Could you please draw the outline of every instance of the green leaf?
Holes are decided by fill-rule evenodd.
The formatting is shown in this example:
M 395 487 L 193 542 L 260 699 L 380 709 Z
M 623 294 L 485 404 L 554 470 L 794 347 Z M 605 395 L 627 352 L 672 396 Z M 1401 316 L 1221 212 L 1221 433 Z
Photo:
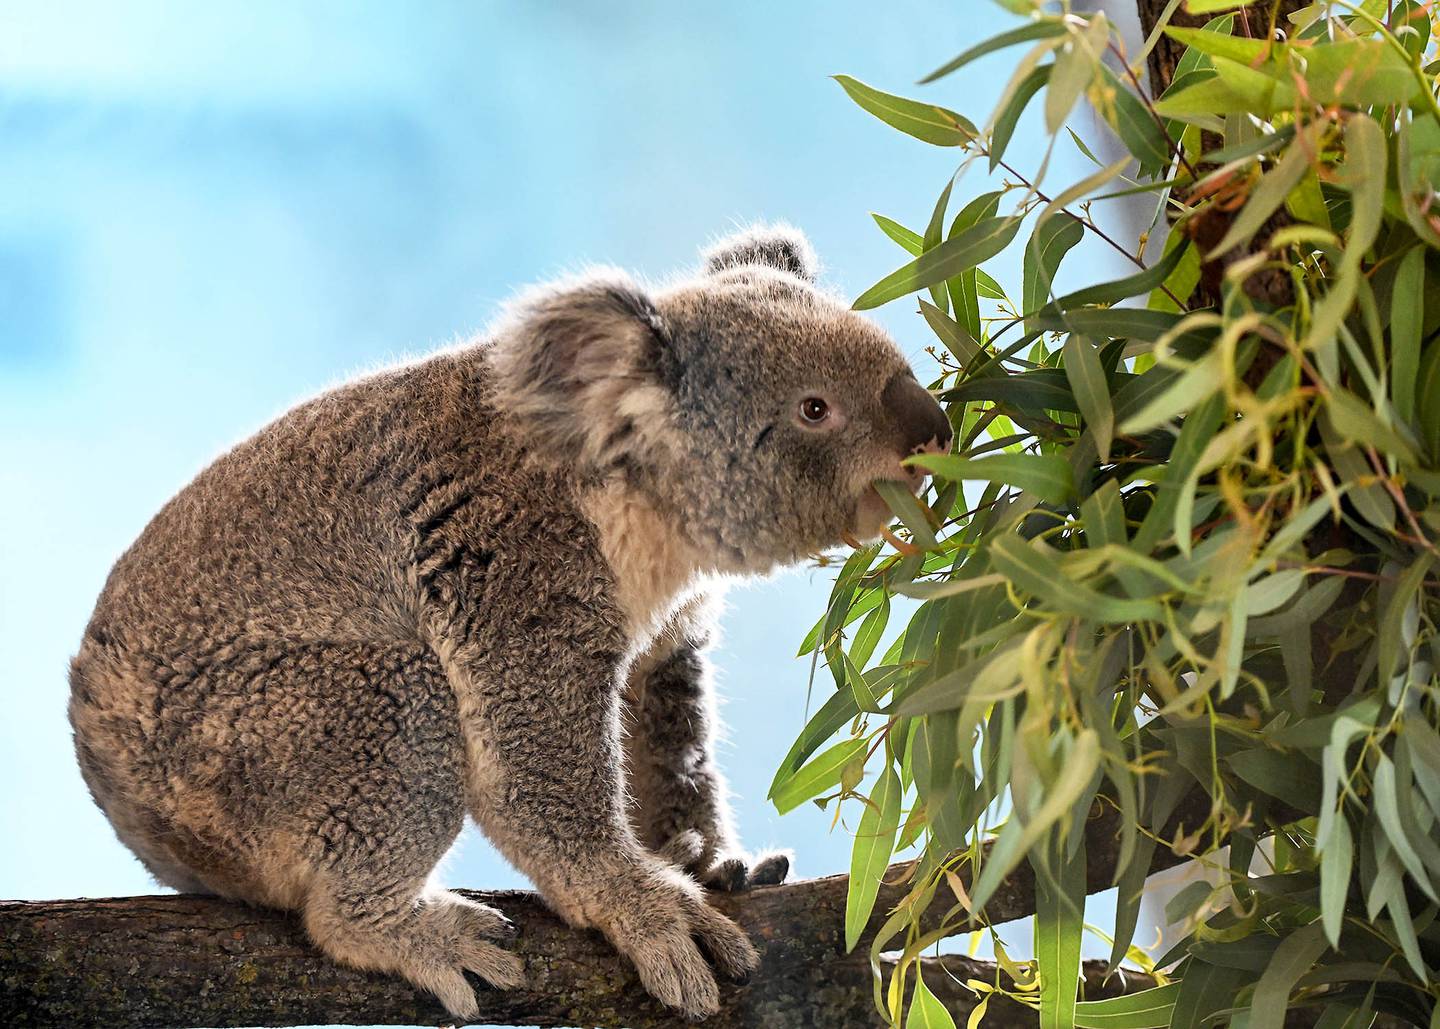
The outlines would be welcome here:
M 1070 1029 L 1075 1023 L 1086 890 L 1086 854 L 1083 844 L 1069 860 L 1052 855 L 1050 862 L 1056 866 L 1055 882 L 1034 859 L 1036 900 L 1034 927 L 1034 947 L 1041 983 L 1039 1023 L 1042 1029 Z
M 1124 546 L 1128 541 L 1125 522 L 1125 514 L 1118 482 L 1110 478 L 1082 501 L 1081 510 L 1089 547 L 1094 548 L 1110 545 Z
M 1032 595 L 1042 609 L 1059 611 L 1094 621 L 1119 623 L 1163 617 L 1162 608 L 1155 600 L 1123 599 L 1104 594 L 1066 577 L 1059 563 L 1051 555 L 1050 548 L 1039 542 L 1028 543 L 1017 536 L 1007 535 L 995 540 L 989 547 L 994 567 L 1023 591 Z
M 1418 97 L 1421 92 L 1420 81 L 1407 59 L 1384 40 L 1376 38 L 1334 39 L 1323 45 L 1302 47 L 1288 46 L 1280 49 L 1293 58 L 1289 62 L 1293 67 L 1303 61 L 1305 83 L 1309 101 L 1318 105 L 1341 105 L 1351 107 L 1381 107 L 1404 104 Z
M 848 888 L 845 924 L 847 953 L 853 950 L 868 920 L 876 900 L 881 879 L 889 864 L 899 823 L 901 799 L 901 784 L 895 770 L 888 763 L 860 820 L 853 850 Z
M 989 299 L 1008 300 L 1007 296 L 1003 288 L 994 278 L 982 269 L 976 268 L 975 272 L 977 284 L 977 290 L 980 295 Z
M 928 989 L 923 982 L 923 978 L 917 963 L 915 987 L 912 994 L 911 1005 L 905 1024 L 905 1029 L 955 1029 L 955 1023 L 942 1003 Z
M 1053 65 L 1045 64 L 1034 68 L 1016 84 L 995 120 L 990 137 L 989 171 L 993 172 L 999 165 L 1008 146 L 1020 117 L 1034 95 L 1048 83 Z
M 1038 413 L 1047 410 L 1078 412 L 1078 408 L 1064 371 L 1046 368 L 1014 374 L 978 374 L 941 394 L 941 399 L 948 403 L 976 400 L 994 400 L 1012 404 L 1021 409 Z
M 1273 61 L 1254 66 L 1249 61 L 1239 61 L 1211 54 L 1211 63 L 1221 81 L 1236 95 L 1241 98 L 1243 110 L 1266 118 L 1278 111 L 1292 109 L 1298 102 L 1296 90 L 1292 80 Z
M 1422 359 L 1416 388 L 1417 404 L 1417 418 L 1420 435 L 1429 454 L 1433 456 L 1440 455 L 1440 345 L 1432 343 L 1426 350 Z
M 890 612 L 890 604 L 888 595 L 884 595 L 880 605 L 873 609 L 862 622 L 851 643 L 849 657 L 859 668 L 864 668 L 869 661 L 887 625 Z
M 1075 331 L 1091 337 L 1122 338 L 1150 342 L 1155 341 L 1178 324 L 1182 317 L 1172 312 L 1117 307 L 1070 309 L 1061 314 L 1060 301 L 1053 312 L 1048 309 L 1037 315 L 1035 329 L 1047 331 Z
M 1373 777 L 1374 810 L 1391 848 L 1400 859 L 1411 879 L 1433 900 L 1437 899 L 1435 891 L 1431 884 L 1424 864 L 1412 845 L 1400 816 L 1396 793 L 1395 766 L 1389 757 L 1380 752 L 1377 757 L 1377 763 Z M 1405 783 L 1404 788 L 1408 790 L 1411 783 Z
M 924 249 L 923 237 L 888 217 L 872 212 L 871 216 L 885 234 L 912 255 L 919 255 Z
M 1150 292 L 1165 282 L 1178 265 L 1189 248 L 1188 240 L 1180 236 L 1177 245 L 1169 248 L 1158 263 L 1133 275 L 1081 289 L 1061 297 L 1042 313 L 1046 318 L 1047 324 L 1064 323 L 1061 313 L 1078 314 L 1074 309 L 1094 304 L 1112 304 Z M 1097 310 L 1091 317 L 1105 317 L 1108 311 L 1120 312 L 1120 319 L 1112 322 L 1115 326 L 1134 327 L 1134 323 L 1125 320 L 1124 312 L 1136 310 L 1127 308 L 1108 308 Z M 1144 325 L 1141 338 L 1159 338 L 1147 336 L 1153 329 L 1154 320 L 1147 320 Z M 1173 314 L 1163 319 L 1166 327 L 1172 327 L 1175 321 Z M 1122 331 L 1111 335 L 1129 336 Z
M 1040 806 L 1027 821 L 1022 822 L 1017 813 L 1012 813 L 982 867 L 971 896 L 973 909 L 980 910 L 1020 860 L 1051 827 L 1062 818 L 1073 813 L 1074 806 L 1085 795 L 1099 763 L 1100 750 L 1098 736 L 1093 729 L 1082 729 L 1076 736 L 1065 761 L 1066 774 L 1046 793 Z
M 979 458 L 966 458 L 953 455 L 916 455 L 906 460 L 906 464 L 917 465 L 950 481 L 978 481 L 1001 482 L 1029 491 L 1047 503 L 1059 504 L 1070 498 L 1075 491 L 1070 463 L 1059 454 L 998 454 Z
M 860 107 L 895 128 L 916 138 L 938 146 L 964 146 L 975 140 L 979 134 L 974 125 L 962 116 L 945 108 L 893 95 L 876 89 L 847 75 L 836 75 L 835 79 Z
M 1107 974 L 1111 974 L 1119 968 L 1129 949 L 1138 923 L 1145 883 L 1151 864 L 1156 843 L 1147 836 L 1139 836 L 1133 856 L 1117 882 L 1115 930 Z
M 773 799 L 784 785 L 792 778 L 794 773 L 815 750 L 859 714 L 854 695 L 851 691 L 836 691 L 810 719 L 782 762 L 767 793 L 767 799 Z
M 1291 991 L 1302 975 L 1309 971 L 1328 946 L 1320 925 L 1313 923 L 1295 931 L 1280 942 L 1256 986 L 1249 1010 L 1249 1029 L 1283 1029 Z
M 1059 17 L 1035 21 L 991 37 L 968 49 L 958 56 L 919 80 L 919 84 L 928 84 L 961 68 L 982 56 L 1019 43 L 1060 36 L 1067 32 L 1064 23 Z
M 1084 235 L 1084 226 L 1076 217 L 1062 213 L 1038 223 L 1024 254 L 1022 305 L 1025 312 L 1038 312 L 1049 301 L 1053 280 L 1060 263 L 1067 252 L 1080 242 Z
M 1177 981 L 1134 993 L 1101 1000 L 1079 1002 L 1075 1007 L 1074 1024 L 1078 1029 L 1159 1029 L 1170 1025 L 1171 1018 L 1182 984 Z
M 1223 383 L 1224 369 L 1221 352 L 1216 350 L 1193 362 L 1169 383 L 1166 389 L 1137 412 L 1126 417 L 1120 427 L 1120 431 L 1127 434 L 1140 433 L 1167 423 L 1199 405 L 1217 393 Z
M 1426 247 L 1414 246 L 1406 253 L 1397 270 L 1391 300 L 1391 397 L 1396 413 L 1403 420 L 1409 421 L 1415 413 L 1415 392 L 1419 371 L 1424 310 L 1425 270 Z
M 1415 599 L 1426 576 L 1434 562 L 1434 551 L 1425 551 L 1416 556 L 1400 576 L 1380 615 L 1377 648 L 1379 677 L 1382 684 L 1387 684 L 1399 665 L 1405 615 L 1407 609 Z
M 1022 219 L 1016 216 L 988 218 L 960 234 L 952 236 L 933 249 L 887 276 L 864 293 L 852 305 L 857 310 L 869 309 L 942 281 L 995 256 L 1011 242 L 1018 230 Z
M 1400 198 L 1407 222 L 1420 239 L 1433 248 L 1440 248 L 1440 231 L 1430 222 L 1429 214 L 1435 181 L 1440 175 L 1435 167 L 1437 154 L 1440 150 L 1440 120 L 1433 116 L 1412 116 L 1407 112 L 1401 112 L 1398 137 L 1397 172 Z
M 1413 447 L 1393 429 L 1382 422 L 1371 408 L 1349 391 L 1336 388 L 1327 393 L 1326 401 L 1330 422 L 1344 440 L 1360 445 L 1372 445 L 1382 452 L 1396 457 L 1409 464 L 1418 462 Z
M 1169 164 L 1171 157 L 1171 143 L 1162 126 L 1127 84 L 1121 81 L 1107 65 L 1101 64 L 1101 73 L 1113 96 L 1113 103 L 1103 106 L 1101 112 L 1131 154 L 1139 163 L 1141 176 L 1157 174 Z
M 1114 430 L 1114 416 L 1107 377 L 1094 348 L 1088 340 L 1078 335 L 1073 334 L 1067 338 L 1063 348 L 1066 373 L 1081 413 L 1094 438 L 1100 462 L 1108 465 Z
M 1179 499 L 1207 446 L 1218 429 L 1224 414 L 1224 397 L 1217 395 L 1211 397 L 1194 410 L 1184 421 L 1159 484 L 1158 493 L 1134 538 L 1134 548 L 1143 554 L 1149 552 L 1170 532 L 1175 531 L 1174 519 Z
M 1057 54 L 1046 93 L 1045 116 L 1047 131 L 1052 134 L 1058 132 L 1070 113 L 1079 97 L 1089 86 L 1096 74 L 1109 32 L 1108 22 L 1103 12 L 1095 12 L 1084 29 L 1070 33 L 1070 38 Z
M 983 330 L 978 301 L 978 268 L 968 268 L 947 280 L 946 285 L 955 310 L 955 317 L 972 339 L 980 338 Z M 948 235 L 953 237 L 986 219 L 994 217 L 1003 193 L 997 191 L 979 195 L 964 207 L 952 222 Z
M 922 252 L 933 250 L 940 242 L 944 234 L 944 221 L 955 180 L 953 175 L 946 183 L 936 202 L 922 239 Z M 944 284 L 938 282 L 929 285 L 933 302 L 942 310 L 947 310 L 947 297 Z
M 1386 134 L 1374 119 L 1363 113 L 1356 113 L 1346 122 L 1345 137 L 1346 160 L 1337 168 L 1337 181 L 1351 191 L 1352 207 L 1346 256 L 1346 262 L 1358 268 L 1360 261 L 1376 239 L 1381 225 L 1388 160 Z
M 1248 4 L 1252 0 L 1187 0 L 1186 9 L 1190 13 L 1195 15 L 1230 10 Z
M 1305 758 L 1268 749 L 1251 749 L 1231 754 L 1226 760 L 1231 769 L 1248 785 L 1299 810 L 1312 811 L 1320 801 L 1321 787 L 1316 766 Z
M 1190 50 L 1213 57 L 1217 56 L 1248 64 L 1264 60 L 1272 45 L 1261 39 L 1232 36 L 1229 31 L 1218 31 L 1208 28 L 1184 28 L 1176 26 L 1170 26 L 1165 29 L 1166 34 Z M 1199 13 L 1192 2 L 1190 6 L 1190 13 Z
M 919 301 L 920 310 L 933 332 L 955 359 L 962 369 L 968 369 L 986 354 L 965 328 L 939 308 L 923 299 Z
M 843 741 L 823 752 L 801 768 L 774 793 L 772 800 L 778 812 L 784 814 L 810 799 L 838 785 L 844 768 L 851 760 L 864 754 L 868 743 L 863 737 Z M 852 694 L 849 701 L 853 705 L 854 699 Z
M 1319 136 L 1324 132 L 1325 122 L 1315 122 L 1306 127 L 1284 153 L 1271 171 L 1265 174 L 1220 242 L 1213 247 L 1207 258 L 1213 259 L 1248 241 L 1280 207 L 1290 193 L 1300 182 L 1317 156 Z
M 933 549 L 938 545 L 933 529 L 929 523 L 927 510 L 907 487 L 898 482 L 877 479 L 872 486 L 911 533 L 915 544 L 925 549 Z
M 1252 105 L 1234 91 L 1218 75 L 1193 74 L 1182 79 L 1178 77 L 1166 94 L 1154 104 L 1156 112 L 1169 118 L 1192 119 L 1207 115 L 1250 114 Z
M 1211 1020 L 1210 1016 L 1231 1006 L 1240 987 L 1248 981 L 1253 981 L 1253 976 L 1242 970 L 1215 965 L 1192 958 L 1186 966 L 1170 1024 L 1173 1029 L 1197 1029 Z
M 1326 937 L 1332 947 L 1338 950 L 1353 862 L 1353 843 L 1348 823 L 1343 816 L 1336 815 L 1332 830 L 1321 851 L 1321 882 L 1320 901 L 1323 925 Z

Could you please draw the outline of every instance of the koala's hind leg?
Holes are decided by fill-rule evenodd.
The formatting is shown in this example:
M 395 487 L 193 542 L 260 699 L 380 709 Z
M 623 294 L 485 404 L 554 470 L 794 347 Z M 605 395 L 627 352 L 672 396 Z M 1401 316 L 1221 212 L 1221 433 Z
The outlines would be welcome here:
M 632 815 L 647 846 L 694 874 L 710 888 L 729 890 L 783 882 L 789 870 L 789 856 L 778 852 L 751 859 L 742 849 L 733 830 L 725 781 L 715 762 L 714 741 L 717 726 L 711 668 L 705 652 L 709 623 L 703 608 L 691 607 L 681 612 L 675 625 L 633 666 L 627 693 L 627 767 L 630 777 Z
M 479 1013 L 474 991 L 463 975 L 467 969 L 499 988 L 513 988 L 524 982 L 522 961 L 489 941 L 513 935 L 511 925 L 499 912 L 432 885 L 429 877 L 462 828 L 464 811 L 463 747 L 453 691 L 438 662 L 428 653 L 357 648 L 353 654 L 330 650 L 324 658 L 333 707 L 313 760 L 320 769 L 311 817 L 324 850 L 312 858 L 313 870 L 301 908 L 305 926 L 314 943 L 334 959 L 359 968 L 396 973 L 436 995 L 454 1016 L 470 1020 Z

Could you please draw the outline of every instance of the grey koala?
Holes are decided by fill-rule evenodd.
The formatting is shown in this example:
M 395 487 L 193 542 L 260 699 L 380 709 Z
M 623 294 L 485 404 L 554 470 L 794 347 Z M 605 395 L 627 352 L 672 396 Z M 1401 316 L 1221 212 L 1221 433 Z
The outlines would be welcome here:
M 523 983 L 521 960 L 493 943 L 510 929 L 503 914 L 440 888 L 431 877 L 469 815 L 570 924 L 601 929 L 657 999 L 696 1019 L 719 1008 L 713 966 L 737 979 L 754 969 L 758 955 L 739 927 L 708 905 L 701 887 L 777 882 L 787 873 L 783 855 L 748 864 L 729 823 L 724 786 L 712 753 L 713 712 L 706 649 L 717 582 L 794 562 L 848 538 L 876 536 L 890 516 L 870 483 L 883 478 L 920 486 L 904 455 L 949 446 L 951 427 L 886 333 L 814 286 L 814 256 L 802 235 L 785 227 L 749 230 L 708 250 L 700 273 L 653 291 L 614 271 L 548 286 L 521 298 L 486 338 L 353 381 L 301 404 L 214 462 L 162 509 L 113 569 L 72 665 L 70 714 L 83 778 L 118 834 L 162 884 L 300 912 L 313 943 L 340 963 L 401 974 L 465 1020 L 479 1011 L 465 969 L 504 989 Z

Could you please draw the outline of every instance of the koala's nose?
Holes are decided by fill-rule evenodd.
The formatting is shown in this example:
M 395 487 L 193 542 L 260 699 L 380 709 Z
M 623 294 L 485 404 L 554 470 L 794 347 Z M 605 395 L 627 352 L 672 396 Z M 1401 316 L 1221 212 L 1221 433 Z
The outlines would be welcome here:
M 941 453 L 947 452 L 952 436 L 952 429 L 944 411 L 928 392 L 907 371 L 896 374 L 887 384 L 882 394 L 882 402 L 894 421 L 897 433 L 896 442 L 902 457 L 922 452 Z

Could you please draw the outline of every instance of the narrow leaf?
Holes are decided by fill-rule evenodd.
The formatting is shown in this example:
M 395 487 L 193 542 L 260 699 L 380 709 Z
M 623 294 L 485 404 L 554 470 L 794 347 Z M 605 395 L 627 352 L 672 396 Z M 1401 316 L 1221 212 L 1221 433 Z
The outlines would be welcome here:
M 1032 22 L 988 38 L 967 50 L 920 80 L 919 84 L 928 84 L 961 68 L 986 54 L 1024 42 L 1064 35 L 1066 31 L 1063 21 L 1056 18 Z
M 772 799 L 779 814 L 785 814 L 802 803 L 838 785 L 844 768 L 853 759 L 864 754 L 868 743 L 862 738 L 854 738 L 842 742 L 821 753 L 800 769 L 776 791 Z
M 1114 416 L 1107 377 L 1093 346 L 1088 340 L 1073 333 L 1067 339 L 1063 348 L 1066 373 L 1082 415 L 1094 438 L 1100 462 L 1108 465 L 1114 430 Z
M 961 233 L 950 238 L 884 278 L 860 296 L 852 306 L 858 310 L 874 308 L 896 298 L 945 280 L 996 255 L 1010 243 L 1019 228 L 1022 219 L 1013 215 L 988 219 Z
M 899 825 L 901 785 L 894 769 L 888 763 L 859 822 L 852 857 L 846 907 L 846 952 L 853 950 L 875 904 L 881 879 L 889 863 Z
M 835 79 L 856 103 L 870 113 L 895 128 L 925 142 L 940 146 L 963 146 L 975 140 L 978 134 L 975 126 L 962 116 L 945 108 L 901 97 L 881 91 L 846 75 L 836 75 Z
M 907 459 L 907 463 L 920 466 L 951 481 L 978 481 L 1001 482 L 1030 491 L 1045 502 L 1059 504 L 1073 495 L 1074 487 L 1071 466 L 1062 455 L 1055 454 L 999 454 L 978 458 L 966 458 L 953 455 L 918 455 Z

